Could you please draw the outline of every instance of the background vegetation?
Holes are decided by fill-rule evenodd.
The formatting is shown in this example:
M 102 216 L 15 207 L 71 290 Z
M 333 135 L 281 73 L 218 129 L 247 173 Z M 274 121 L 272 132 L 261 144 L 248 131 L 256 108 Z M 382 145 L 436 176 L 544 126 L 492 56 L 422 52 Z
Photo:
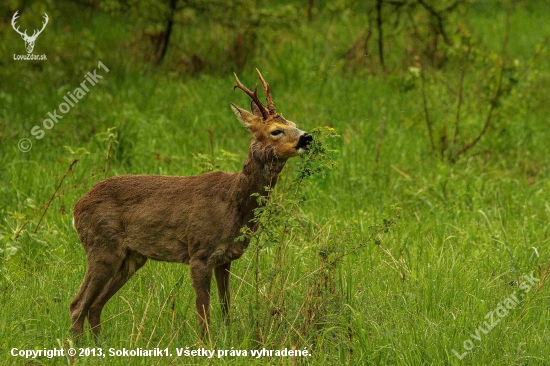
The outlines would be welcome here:
M 276 2 L 176 0 L 163 1 L 120 0 L 38 1 L 9 0 L 0 4 L 0 364 L 224 364 L 549 365 L 550 291 L 544 284 L 548 272 L 550 225 L 550 121 L 548 103 L 550 77 L 548 1 L 447 1 L 409 0 Z M 278 110 L 306 131 L 325 126 L 318 134 L 323 141 L 315 155 L 291 161 L 285 169 L 259 233 L 246 254 L 232 265 L 232 326 L 223 327 L 217 296 L 213 296 L 212 338 L 201 344 L 197 332 L 193 293 L 186 265 L 149 262 L 107 305 L 104 312 L 103 343 L 104 348 L 203 347 L 214 349 L 308 349 L 313 356 L 305 358 L 138 358 L 23 359 L 10 357 L 10 349 L 46 349 L 63 346 L 70 327 L 68 308 L 85 272 L 85 256 L 71 223 L 73 204 L 98 180 L 123 173 L 189 175 L 215 169 L 238 171 L 247 153 L 248 135 L 228 109 L 231 102 L 247 107 L 247 96 L 232 91 L 234 71 L 246 85 L 254 84 L 258 67 L 271 85 Z M 29 132 L 43 121 L 95 68 L 103 77 L 40 141 Z M 489 332 L 472 339 L 488 314 L 518 289 L 530 272 L 541 281 Z M 34 54 L 47 54 L 47 61 L 13 61 L 13 54 L 25 54 L 24 43 L 11 27 L 11 16 L 19 9 L 21 28 L 38 28 L 45 11 L 51 20 L 36 42 Z M 28 137 L 33 145 L 29 152 L 20 152 L 17 141 Z M 332 157 L 338 168 L 315 171 L 315 164 L 328 164 Z M 475 347 L 461 360 L 452 351 L 462 354 L 469 338 Z M 83 344 L 93 346 L 92 337 L 87 334 Z M 108 73 L 97 68 L 99 60 L 109 69 Z

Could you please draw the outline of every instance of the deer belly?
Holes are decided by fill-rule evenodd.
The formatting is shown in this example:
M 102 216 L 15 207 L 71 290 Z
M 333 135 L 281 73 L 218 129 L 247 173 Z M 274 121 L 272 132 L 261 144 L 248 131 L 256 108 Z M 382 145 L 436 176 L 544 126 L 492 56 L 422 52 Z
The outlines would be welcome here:
M 189 258 L 188 247 L 176 237 L 152 235 L 142 234 L 139 238 L 137 237 L 127 236 L 124 242 L 128 248 L 141 254 L 151 259 L 159 261 L 184 263 L 189 264 Z

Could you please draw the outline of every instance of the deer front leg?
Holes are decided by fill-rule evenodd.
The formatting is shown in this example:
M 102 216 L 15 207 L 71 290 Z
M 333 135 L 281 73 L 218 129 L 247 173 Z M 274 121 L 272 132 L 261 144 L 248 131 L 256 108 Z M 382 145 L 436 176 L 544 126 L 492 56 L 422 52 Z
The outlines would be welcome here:
M 209 319 L 210 292 L 210 288 L 212 276 L 212 269 L 205 263 L 207 262 L 198 259 L 190 260 L 190 271 L 192 282 L 196 295 L 196 306 L 197 310 L 199 327 L 201 330 L 201 336 L 203 339 L 209 331 L 208 327 Z
M 222 306 L 222 311 L 226 325 L 228 325 L 230 320 L 229 312 L 230 306 L 230 292 L 229 281 L 231 261 L 227 263 L 219 266 L 214 269 L 218 291 L 220 299 Z

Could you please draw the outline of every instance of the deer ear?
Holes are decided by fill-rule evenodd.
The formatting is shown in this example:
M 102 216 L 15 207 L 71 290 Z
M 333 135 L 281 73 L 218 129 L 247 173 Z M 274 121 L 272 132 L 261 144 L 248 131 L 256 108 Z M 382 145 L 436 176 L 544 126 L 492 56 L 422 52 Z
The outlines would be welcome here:
M 259 108 L 256 103 L 252 100 L 251 101 L 251 110 L 254 115 L 258 117 L 263 118 L 263 116 Z
M 253 114 L 243 109 L 242 109 L 231 103 L 231 107 L 233 111 L 237 117 L 243 124 L 246 128 L 251 129 L 252 126 L 256 124 L 260 121 L 260 118 Z

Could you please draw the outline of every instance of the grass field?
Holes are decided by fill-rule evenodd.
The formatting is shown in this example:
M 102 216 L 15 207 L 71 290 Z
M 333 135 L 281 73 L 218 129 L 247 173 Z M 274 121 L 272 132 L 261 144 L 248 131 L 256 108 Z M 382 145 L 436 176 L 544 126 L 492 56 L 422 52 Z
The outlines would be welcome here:
M 277 32 L 271 29 L 260 32 L 274 46 L 260 48 L 237 73 L 244 84 L 253 85 L 257 66 L 271 85 L 278 110 L 305 131 L 329 125 L 339 136 L 325 139 L 324 146 L 333 151 L 336 167 L 299 181 L 305 158 L 295 158 L 286 165 L 257 239 L 232 267 L 232 326 L 224 327 L 217 293 L 212 296 L 211 339 L 200 342 L 188 266 L 149 261 L 104 308 L 101 349 L 169 349 L 172 357 L 67 357 L 27 359 L 11 356 L 12 349 L 31 350 L 67 347 L 70 325 L 69 306 L 85 273 L 85 254 L 71 223 L 73 205 L 96 181 L 120 174 L 193 175 L 212 169 L 239 171 L 246 156 L 249 136 L 230 110 L 230 102 L 243 107 L 250 104 L 243 92 L 233 91 L 234 79 L 222 66 L 191 75 L 178 69 L 178 52 L 195 48 L 200 55 L 212 50 L 213 60 L 223 56 L 222 47 L 199 26 L 176 30 L 164 64 L 156 69 L 139 57 L 139 42 L 122 20 L 86 8 L 77 16 L 68 16 L 78 5 L 33 4 L 26 12 L 52 12 L 49 25 L 37 40 L 35 54 L 48 54 L 48 61 L 14 61 L 12 55 L 24 53 L 23 42 L 7 21 L 15 9 L 10 8 L 0 26 L 0 303 L 0 364 L 154 365 L 203 364 L 550 365 L 550 289 L 546 283 L 550 256 L 550 112 L 549 5 L 547 1 L 508 3 L 486 1 L 471 4 L 450 21 L 449 29 L 467 29 L 479 53 L 463 75 L 464 100 L 457 146 L 465 145 L 482 131 L 499 75 L 505 80 L 489 126 L 477 144 L 454 161 L 439 155 L 440 131 L 454 129 L 462 55 L 457 47 L 442 67 L 426 67 L 424 85 L 413 60 L 406 53 L 410 38 L 388 29 L 386 71 L 378 65 L 375 50 L 361 65 L 346 61 L 346 53 L 364 28 L 364 14 L 350 10 L 319 14 L 312 21 Z M 85 78 L 85 74 L 96 70 L 103 78 L 50 129 L 43 128 L 44 138 L 36 139 L 30 130 L 44 121 Z M 308 357 L 252 357 L 251 350 L 308 349 Z M 176 356 L 176 348 L 216 350 L 213 358 Z M 436 152 L 432 150 L 425 117 L 424 100 L 431 118 Z M 33 148 L 23 153 L 17 146 L 22 137 L 30 140 Z M 94 347 L 92 336 L 86 333 L 80 347 Z M 236 356 L 236 351 L 247 350 L 248 356 Z

